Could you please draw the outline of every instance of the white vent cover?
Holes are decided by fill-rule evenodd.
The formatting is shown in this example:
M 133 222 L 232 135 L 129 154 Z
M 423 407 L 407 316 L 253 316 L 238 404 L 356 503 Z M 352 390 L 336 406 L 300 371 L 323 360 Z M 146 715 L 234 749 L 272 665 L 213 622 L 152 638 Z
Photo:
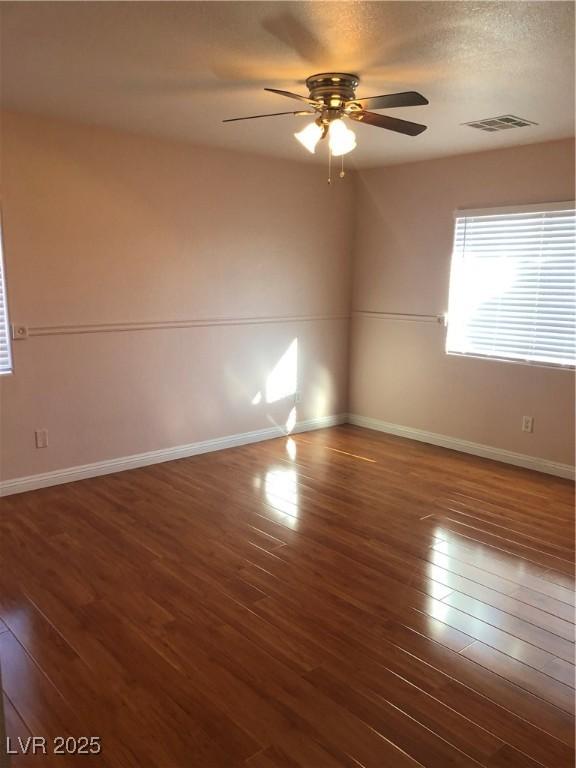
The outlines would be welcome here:
M 482 120 L 469 122 L 463 124 L 483 131 L 492 132 L 515 128 L 525 127 L 533 125 L 537 125 L 537 123 L 511 115 L 504 115 L 498 117 L 490 118 Z

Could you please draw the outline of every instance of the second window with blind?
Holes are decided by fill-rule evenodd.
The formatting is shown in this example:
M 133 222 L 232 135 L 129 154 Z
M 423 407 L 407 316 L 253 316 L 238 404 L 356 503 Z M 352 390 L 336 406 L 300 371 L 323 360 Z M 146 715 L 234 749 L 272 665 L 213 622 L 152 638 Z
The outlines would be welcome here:
M 0 375 L 12 373 L 12 360 L 7 300 L 5 274 L 2 244 L 2 232 L 0 227 Z

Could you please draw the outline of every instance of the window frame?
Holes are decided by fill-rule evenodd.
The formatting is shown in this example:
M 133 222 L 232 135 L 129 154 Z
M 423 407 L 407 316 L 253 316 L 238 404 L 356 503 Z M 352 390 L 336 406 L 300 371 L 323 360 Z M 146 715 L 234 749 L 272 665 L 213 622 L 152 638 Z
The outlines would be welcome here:
M 551 368 L 557 370 L 570 371 L 574 372 L 576 368 L 576 361 L 568 363 L 525 359 L 492 354 L 486 355 L 476 352 L 449 351 L 447 347 L 450 319 L 450 307 L 454 281 L 453 276 L 455 269 L 455 246 L 457 230 L 457 219 L 469 217 L 491 216 L 537 212 L 576 210 L 576 200 L 563 200 L 552 202 L 497 206 L 486 208 L 455 209 L 453 215 L 452 245 L 450 263 L 448 301 L 448 309 L 445 315 L 445 328 L 444 351 L 447 356 L 474 359 L 500 363 L 507 363 L 535 367 Z

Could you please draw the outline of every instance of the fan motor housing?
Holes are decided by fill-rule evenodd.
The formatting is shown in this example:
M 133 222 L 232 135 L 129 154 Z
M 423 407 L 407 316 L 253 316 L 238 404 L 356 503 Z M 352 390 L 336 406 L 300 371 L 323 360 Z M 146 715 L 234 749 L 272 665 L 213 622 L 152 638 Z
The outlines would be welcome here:
M 344 103 L 355 99 L 355 91 L 359 83 L 359 76 L 347 73 L 319 73 L 311 76 L 307 78 L 306 83 L 312 99 L 322 102 L 326 107 L 334 109 L 339 109 Z

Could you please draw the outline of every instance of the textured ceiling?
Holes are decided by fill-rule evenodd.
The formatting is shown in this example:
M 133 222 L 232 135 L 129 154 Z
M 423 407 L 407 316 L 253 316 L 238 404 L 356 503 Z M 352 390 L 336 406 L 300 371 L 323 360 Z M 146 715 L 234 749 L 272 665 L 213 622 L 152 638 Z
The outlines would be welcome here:
M 303 80 L 311 74 L 332 69 L 360 74 L 359 97 L 415 89 L 427 96 L 431 106 L 388 110 L 388 114 L 428 124 L 430 130 L 417 137 L 407 137 L 365 125 L 355 125 L 359 146 L 350 157 L 359 166 L 372 166 L 553 139 L 574 135 L 574 4 L 570 2 L 457 2 L 1 2 L 2 98 L 4 106 L 207 144 L 314 162 L 326 158 L 309 156 L 291 136 L 303 124 L 307 118 L 281 117 L 222 125 L 222 118 L 299 108 L 296 102 L 262 91 L 265 86 L 306 92 Z M 535 126 L 487 134 L 461 123 L 509 113 L 539 123 Z

